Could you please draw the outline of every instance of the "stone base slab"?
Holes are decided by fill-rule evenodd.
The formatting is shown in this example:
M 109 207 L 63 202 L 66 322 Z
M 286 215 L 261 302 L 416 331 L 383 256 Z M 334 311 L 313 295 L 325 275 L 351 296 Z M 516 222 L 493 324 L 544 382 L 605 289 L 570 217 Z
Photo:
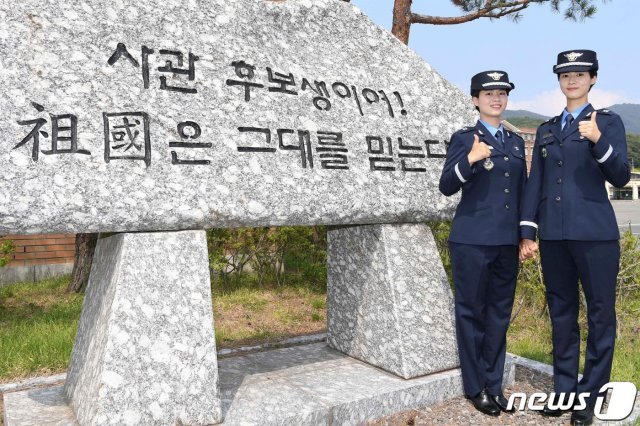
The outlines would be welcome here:
M 249 424 L 325 425 L 333 424 L 348 425 L 406 410 L 427 406 L 463 394 L 459 368 L 408 380 L 399 377 L 330 349 L 324 342 L 306 345 L 269 351 L 219 360 L 219 375 L 224 425 Z M 77 425 L 72 411 L 64 402 L 62 386 L 5 394 L 5 426 L 53 424 L 60 425 Z M 514 363 L 507 362 L 505 380 L 505 385 L 513 382 L 515 375 Z
M 456 369 L 408 380 L 403 379 L 332 350 L 322 342 L 219 360 L 220 388 L 223 399 L 224 425 L 245 424 L 353 424 L 406 410 L 422 408 L 462 394 L 460 370 Z M 4 426 L 51 425 L 77 425 L 72 411 L 64 401 L 62 385 L 4 394 L 5 411 Z M 516 378 L 520 381 L 551 379 L 551 366 L 521 357 L 508 355 L 505 370 L 505 386 L 511 385 Z M 633 425 L 640 417 L 640 398 L 637 398 L 634 412 L 622 422 L 602 422 L 594 419 L 594 425 Z

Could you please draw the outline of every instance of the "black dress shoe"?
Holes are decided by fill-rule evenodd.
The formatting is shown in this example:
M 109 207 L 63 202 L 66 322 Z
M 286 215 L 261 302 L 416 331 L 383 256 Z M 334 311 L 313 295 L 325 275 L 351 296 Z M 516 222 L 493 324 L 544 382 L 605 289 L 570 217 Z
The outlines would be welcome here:
M 572 412 L 571 419 L 571 424 L 577 426 L 587 426 L 593 424 L 593 409 L 588 407 L 588 408 L 581 410 L 576 410 Z
M 541 412 L 542 415 L 548 417 L 558 417 L 564 414 L 567 410 L 556 408 L 553 409 L 548 406 L 550 405 L 545 405 Z
M 506 398 L 501 394 L 499 395 L 492 395 L 491 397 L 500 410 L 504 412 L 511 413 L 515 412 L 515 407 L 511 407 L 511 409 L 508 409 L 508 402 Z
M 494 401 L 486 391 L 484 390 L 474 397 L 470 398 L 475 408 L 485 414 L 492 416 L 499 416 L 500 412 L 500 408 L 496 404 Z

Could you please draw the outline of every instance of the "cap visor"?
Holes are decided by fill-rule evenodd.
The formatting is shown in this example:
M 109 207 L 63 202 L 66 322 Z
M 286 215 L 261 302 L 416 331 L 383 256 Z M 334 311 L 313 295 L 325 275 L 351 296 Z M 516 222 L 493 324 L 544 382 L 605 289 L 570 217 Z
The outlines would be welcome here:
M 585 72 L 589 71 L 593 68 L 589 66 L 567 66 L 563 67 L 557 68 L 555 66 L 553 72 L 557 74 L 565 73 L 570 72 Z

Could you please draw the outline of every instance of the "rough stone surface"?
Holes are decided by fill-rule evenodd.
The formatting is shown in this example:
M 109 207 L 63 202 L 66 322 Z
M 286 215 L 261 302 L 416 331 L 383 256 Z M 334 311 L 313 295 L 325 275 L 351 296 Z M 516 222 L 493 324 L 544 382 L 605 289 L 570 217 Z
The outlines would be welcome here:
M 358 425 L 365 421 L 388 415 L 399 411 L 423 407 L 463 394 L 459 369 L 455 369 L 409 380 L 405 380 L 335 351 L 323 343 L 312 344 L 223 359 L 219 361 L 222 404 L 225 425 Z M 40 405 L 38 395 L 33 394 L 28 398 L 15 393 L 5 395 L 9 420 L 21 416 L 23 423 L 8 422 L 6 426 L 17 424 L 34 424 L 25 422 L 34 410 L 54 410 Z M 66 416 L 50 417 L 61 425 L 72 425 L 74 420 L 70 409 Z M 508 362 L 505 367 L 508 378 L 515 364 Z
M 206 243 L 204 231 L 185 231 L 169 233 L 120 234 L 99 240 L 97 247 L 65 386 L 65 393 L 81 424 L 207 424 L 219 421 L 221 413 L 218 386 L 218 375 Z
M 374 225 L 349 227 L 332 230 L 328 232 L 328 281 L 327 302 L 328 344 L 342 352 L 405 378 L 409 378 L 453 368 L 459 365 L 455 336 L 452 293 L 431 231 L 426 225 Z
M 546 418 L 531 410 L 502 415 L 496 418 L 480 414 L 462 394 L 462 386 L 458 369 L 409 380 L 405 380 L 338 353 L 321 344 L 313 344 L 220 360 L 221 391 L 224 396 L 223 409 L 226 414 L 225 424 L 302 424 L 306 420 L 313 424 L 364 424 L 372 426 L 427 425 L 539 425 L 559 426 L 569 424 L 570 413 L 557 418 Z M 52 424 L 61 425 L 75 425 L 73 414 L 62 402 L 62 386 L 41 394 L 37 391 L 5 394 L 7 426 Z M 505 368 L 504 392 L 507 397 L 514 392 L 534 393 L 551 391 L 547 365 L 519 357 L 508 356 Z M 623 421 L 614 423 L 595 420 L 594 425 L 636 425 L 640 416 L 640 396 L 632 414 Z M 298 407 L 287 406 L 288 396 L 306 393 L 308 411 L 295 412 Z M 45 405 L 52 397 L 57 393 L 56 404 Z M 539 373 L 532 377 L 533 370 Z
M 469 99 L 387 31 L 376 26 L 352 4 L 336 0 L 238 0 L 62 1 L 0 2 L 0 135 L 0 233 L 126 231 L 150 231 L 235 226 L 418 222 L 449 215 L 457 202 L 438 193 L 437 182 L 443 162 L 444 144 L 455 130 L 476 120 Z M 232 62 L 243 61 L 255 67 L 249 99 L 245 101 L 245 87 L 227 80 L 247 81 L 237 76 Z M 189 52 L 196 56 L 193 78 L 171 69 L 189 70 Z M 171 164 L 174 151 L 177 160 L 208 160 L 208 165 Z M 282 93 L 276 80 L 286 80 L 291 73 L 294 84 L 284 87 L 296 93 Z M 197 122 L 202 132 L 196 140 L 193 127 L 178 128 L 178 123 Z M 173 142 L 212 144 L 195 148 L 169 146 Z M 77 130 L 77 152 L 71 154 L 71 126 Z M 322 167 L 344 165 L 336 155 L 346 155 L 348 170 Z M 274 152 L 240 152 L 240 147 L 270 149 Z M 128 49 L 115 60 L 114 52 L 120 42 Z M 320 132 L 341 133 L 343 146 L 328 135 Z M 269 129 L 270 142 L 265 133 L 239 130 L 245 128 Z M 194 89 L 196 94 L 167 90 L 171 87 Z M 368 150 L 367 136 L 383 138 L 372 141 Z M 389 157 L 371 164 L 370 157 Z M 396 170 L 371 170 L 372 165 Z M 143 56 L 143 45 L 154 52 Z M 181 59 L 167 51 L 182 52 Z M 59 153 L 53 152 L 55 135 Z M 77 117 L 73 127 L 69 115 Z M 34 149 L 35 134 L 40 146 Z
M 4 426 L 39 426 L 43 425 L 52 426 L 77 426 L 78 424 L 75 419 L 72 410 L 66 403 L 62 385 L 4 394 L 5 403 L 4 420 Z

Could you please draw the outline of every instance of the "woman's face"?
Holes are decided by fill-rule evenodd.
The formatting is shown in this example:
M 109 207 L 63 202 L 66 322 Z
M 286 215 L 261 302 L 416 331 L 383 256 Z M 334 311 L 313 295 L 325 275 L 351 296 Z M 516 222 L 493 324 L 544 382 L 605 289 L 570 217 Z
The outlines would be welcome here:
M 474 105 L 479 109 L 481 116 L 492 117 L 499 118 L 506 109 L 508 101 L 508 94 L 506 90 L 502 89 L 496 89 L 492 90 L 481 90 L 478 97 L 473 97 Z
M 572 100 L 577 100 L 588 97 L 588 93 L 591 86 L 597 81 L 595 76 L 592 78 L 588 72 L 568 72 L 559 74 L 559 82 L 561 90 L 567 99 Z

